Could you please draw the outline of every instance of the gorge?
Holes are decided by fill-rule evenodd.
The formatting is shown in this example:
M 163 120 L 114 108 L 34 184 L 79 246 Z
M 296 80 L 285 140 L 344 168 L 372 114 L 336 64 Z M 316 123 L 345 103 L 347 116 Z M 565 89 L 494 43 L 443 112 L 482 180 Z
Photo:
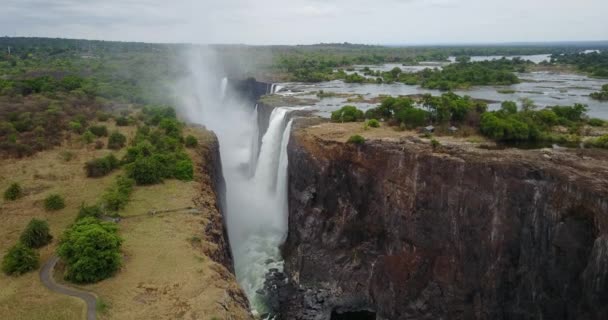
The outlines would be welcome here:
M 339 124 L 323 124 L 324 120 L 294 117 L 296 107 L 271 107 L 257 101 L 259 89 L 265 87 L 268 94 L 274 93 L 278 85 L 222 80 L 193 99 L 204 102 L 201 109 L 188 109 L 198 121 L 216 132 L 220 142 L 223 172 L 227 187 L 225 215 L 237 279 L 249 298 L 254 314 L 284 319 L 603 319 L 608 313 L 608 240 L 606 233 L 608 206 L 608 167 L 605 152 L 596 150 L 486 150 L 447 144 L 436 151 L 416 137 L 375 137 L 360 146 L 348 144 Z M 213 99 L 212 90 L 222 93 Z

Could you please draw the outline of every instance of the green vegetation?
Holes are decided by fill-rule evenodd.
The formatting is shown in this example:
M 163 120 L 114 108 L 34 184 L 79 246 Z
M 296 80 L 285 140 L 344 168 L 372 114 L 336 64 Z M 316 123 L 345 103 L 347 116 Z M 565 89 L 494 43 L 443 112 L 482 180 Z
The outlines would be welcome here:
M 601 91 L 597 92 L 591 93 L 591 98 L 601 101 L 608 101 L 608 84 L 604 85 L 603 84 Z
M 331 120 L 335 122 L 354 122 L 359 121 L 364 119 L 364 113 L 360 110 L 353 106 L 345 106 L 340 109 L 331 113 Z
M 103 211 L 100 205 L 87 206 L 83 203 L 80 208 L 79 211 L 76 221 L 77 221 L 84 218 L 90 217 L 97 218 L 101 218 L 103 215 Z
M 599 53 L 595 52 L 591 53 L 583 53 L 579 52 L 563 54 L 553 54 L 550 61 L 554 64 L 559 64 L 574 65 L 579 71 L 584 72 L 594 77 L 608 78 L 608 51 L 603 50 Z
M 492 112 L 486 112 L 481 116 L 480 129 L 481 133 L 492 139 L 500 141 L 540 141 L 573 142 L 580 139 L 576 134 L 581 125 L 586 122 L 585 117 L 586 106 L 579 104 L 572 106 L 556 106 L 540 110 L 534 110 L 528 103 L 524 103 L 521 111 L 518 112 L 513 102 L 504 102 L 501 110 Z M 553 133 L 551 129 L 557 125 L 569 127 L 573 135 L 566 135 Z
M 28 224 L 26 228 L 22 233 L 20 237 L 20 242 L 26 246 L 30 248 L 40 248 L 50 243 L 52 239 L 48 223 L 47 221 L 36 219 L 32 219 Z
M 433 138 L 430 142 L 433 150 L 435 150 L 441 146 L 441 143 L 437 140 Z
M 366 123 L 369 127 L 374 128 L 379 128 L 380 126 L 380 124 L 378 120 L 376 119 L 369 119 Z
M 108 148 L 110 149 L 117 150 L 121 149 L 125 146 L 127 138 L 122 134 L 116 131 L 109 136 L 108 143 Z
M 513 72 L 520 72 L 524 71 L 529 62 L 521 60 L 517 58 L 510 60 L 504 58 L 497 60 L 474 62 L 464 62 L 454 63 L 446 66 L 441 69 L 428 69 L 415 73 L 411 73 L 393 72 L 383 73 L 384 82 L 391 82 L 395 81 L 410 84 L 420 84 L 422 87 L 431 89 L 448 90 L 466 88 L 477 85 L 508 85 L 515 84 L 520 82 L 518 78 Z
M 7 275 L 11 275 L 18 276 L 37 269 L 39 265 L 39 254 L 34 250 L 24 245 L 24 244 L 19 243 L 11 247 L 8 251 L 3 258 L 2 265 L 2 271 Z
M 106 210 L 113 212 L 117 212 L 120 210 L 124 209 L 129 200 L 131 194 L 135 185 L 135 181 L 127 177 L 122 176 L 118 176 L 115 181 L 113 185 L 107 190 L 103 196 L 103 200 L 102 202 Z
M 67 230 L 66 230 L 61 238 L 58 250 L 58 254 L 66 264 L 67 269 L 65 273 L 65 279 L 77 283 L 94 283 L 110 277 L 118 270 L 122 263 L 122 259 L 120 251 L 122 240 L 118 234 L 118 230 L 116 225 L 112 223 L 107 223 L 91 217 L 87 217 L 76 222 Z
M 106 175 L 113 171 L 113 170 L 118 168 L 120 164 L 118 159 L 112 154 L 110 154 L 101 158 L 97 158 L 90 161 L 86 162 L 85 166 L 85 170 L 88 177 L 101 177 Z
M 188 148 L 193 148 L 197 146 L 198 145 L 198 141 L 194 136 L 190 135 L 188 135 L 185 139 L 185 146 Z
M 47 211 L 56 211 L 65 208 L 65 202 L 62 196 L 61 196 L 57 194 L 52 194 L 48 196 L 47 196 L 44 201 L 44 206 Z
M 106 126 L 101 125 L 99 126 L 93 126 L 89 127 L 89 131 L 95 135 L 97 137 L 104 137 L 108 136 L 108 131 Z
M 19 183 L 13 183 L 5 190 L 4 195 L 4 199 L 8 201 L 14 201 L 23 196 L 23 191 Z
M 360 145 L 364 143 L 365 142 L 365 138 L 359 135 L 354 135 L 350 137 L 349 138 L 347 142 L 350 143 Z

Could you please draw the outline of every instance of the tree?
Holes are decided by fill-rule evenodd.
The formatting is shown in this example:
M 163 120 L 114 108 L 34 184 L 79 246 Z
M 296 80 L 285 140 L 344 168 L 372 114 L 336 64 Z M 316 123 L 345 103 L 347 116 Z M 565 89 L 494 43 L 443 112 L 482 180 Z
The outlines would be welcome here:
M 363 111 L 359 110 L 354 106 L 347 105 L 336 111 L 332 112 L 331 119 L 336 122 L 355 122 L 364 119 L 364 115 Z
M 32 219 L 29 223 L 26 228 L 22 233 L 20 237 L 21 243 L 28 247 L 33 248 L 40 248 L 46 245 L 51 242 L 52 238 L 49 227 L 48 222 L 44 221 L 45 220 Z
M 39 257 L 38 253 L 34 250 L 20 243 L 18 243 L 10 249 L 4 257 L 2 263 L 2 270 L 5 274 L 10 275 L 21 275 L 30 271 L 37 269 L 39 265 Z
M 509 114 L 513 114 L 517 113 L 517 105 L 515 102 L 511 101 L 504 101 L 501 105 L 501 110 Z
M 70 281 L 78 283 L 94 283 L 112 276 L 120 268 L 122 260 L 120 252 L 121 245 L 123 240 L 117 233 L 117 227 L 114 223 L 103 222 L 97 219 L 90 217 L 86 217 L 78 221 L 63 234 L 58 250 L 58 254 L 64 261 L 67 267 L 65 278 Z

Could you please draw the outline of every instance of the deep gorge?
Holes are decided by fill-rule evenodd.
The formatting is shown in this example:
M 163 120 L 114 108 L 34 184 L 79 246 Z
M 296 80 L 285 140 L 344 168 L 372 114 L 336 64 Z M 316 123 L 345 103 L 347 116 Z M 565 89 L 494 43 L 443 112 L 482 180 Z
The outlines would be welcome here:
M 522 152 L 515 156 L 507 156 L 499 151 L 470 152 L 456 149 L 433 153 L 429 146 L 406 140 L 395 142 L 370 142 L 360 147 L 319 138 L 295 128 L 288 148 L 289 162 L 289 228 L 287 240 L 282 250 L 288 284 L 279 295 L 281 319 L 333 319 L 345 312 L 369 312 L 381 319 L 603 319 L 608 315 L 608 238 L 606 231 L 608 220 L 608 174 L 605 168 L 585 168 L 576 164 L 578 157 L 569 155 L 558 161 L 548 161 L 533 151 Z

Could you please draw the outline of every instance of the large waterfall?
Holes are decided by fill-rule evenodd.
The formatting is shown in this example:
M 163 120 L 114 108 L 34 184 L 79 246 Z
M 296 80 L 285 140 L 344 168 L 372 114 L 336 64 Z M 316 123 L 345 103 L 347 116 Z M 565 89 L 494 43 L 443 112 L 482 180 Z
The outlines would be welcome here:
M 208 57 L 199 54 L 189 57 L 191 76 L 178 85 L 178 92 L 182 101 L 182 110 L 191 122 L 203 124 L 217 134 L 220 144 L 223 172 L 226 183 L 226 213 L 228 232 L 234 260 L 237 278 L 249 299 L 254 312 L 265 313 L 264 303 L 256 292 L 263 287 L 266 273 L 271 268 L 283 269 L 279 247 L 285 239 L 287 230 L 287 146 L 290 134 L 291 122 L 287 120 L 290 108 L 277 108 L 272 111 L 269 125 L 263 137 L 261 146 L 258 142 L 258 134 L 263 128 L 258 128 L 258 109 L 249 101 L 240 101 L 232 91 L 227 80 L 210 77 Z M 273 86 L 272 91 L 279 90 L 281 87 Z

